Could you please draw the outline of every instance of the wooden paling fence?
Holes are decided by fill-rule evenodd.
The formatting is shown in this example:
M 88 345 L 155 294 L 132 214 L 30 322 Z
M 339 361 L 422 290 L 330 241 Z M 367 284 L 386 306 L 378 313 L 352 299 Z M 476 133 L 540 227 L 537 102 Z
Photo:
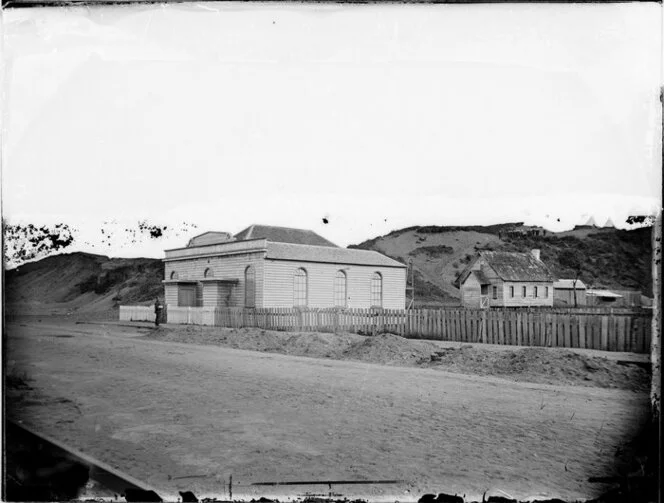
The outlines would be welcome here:
M 651 313 L 645 310 L 630 311 L 555 309 L 437 309 L 385 310 L 353 309 L 336 310 L 322 309 L 260 308 L 253 309 L 214 307 L 182 307 L 168 306 L 167 323 L 207 325 L 233 328 L 254 327 L 263 329 L 289 331 L 350 332 L 369 334 L 389 332 L 409 338 L 511 345 L 580 348 L 645 353 L 650 350 L 651 326 Z M 145 314 L 147 321 L 154 321 L 154 313 Z M 121 319 L 130 311 L 124 311 L 121 306 Z M 141 314 L 136 311 L 134 321 Z
M 119 319 L 122 321 L 146 321 L 155 322 L 155 314 L 153 306 L 120 306 L 119 311 Z

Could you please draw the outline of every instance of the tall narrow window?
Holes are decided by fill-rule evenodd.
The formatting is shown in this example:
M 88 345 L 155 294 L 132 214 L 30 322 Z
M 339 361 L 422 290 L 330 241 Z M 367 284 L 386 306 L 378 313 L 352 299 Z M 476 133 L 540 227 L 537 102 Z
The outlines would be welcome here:
M 307 291 L 307 273 L 302 267 L 295 272 L 294 279 L 294 306 L 306 306 L 308 298 Z
M 509 287 L 510 297 L 513 298 L 515 294 L 514 293 L 514 286 L 511 286 Z
M 537 298 L 538 296 L 538 287 L 536 286 L 534 286 L 534 295 L 533 293 L 534 298 Z
M 344 271 L 338 270 L 335 276 L 334 287 L 334 305 L 338 307 L 346 307 L 346 302 L 347 294 L 346 296 L 347 286 L 347 277 Z
M 382 307 L 383 288 L 382 283 L 382 277 L 380 273 L 376 272 L 372 275 L 371 282 L 371 294 L 370 303 L 371 307 Z
M 548 298 L 549 296 L 549 287 L 547 287 L 549 286 L 545 287 L 545 298 Z
M 522 288 L 522 297 L 524 297 L 525 298 L 527 294 L 527 288 L 528 287 L 524 286 Z
M 244 303 L 245 307 L 251 308 L 255 307 L 255 296 L 256 292 L 255 281 L 255 270 L 254 266 L 248 266 L 245 270 L 245 301 Z
M 492 294 L 493 299 L 497 299 L 498 297 L 498 295 L 497 290 L 498 292 L 497 286 L 493 286 L 492 289 Z

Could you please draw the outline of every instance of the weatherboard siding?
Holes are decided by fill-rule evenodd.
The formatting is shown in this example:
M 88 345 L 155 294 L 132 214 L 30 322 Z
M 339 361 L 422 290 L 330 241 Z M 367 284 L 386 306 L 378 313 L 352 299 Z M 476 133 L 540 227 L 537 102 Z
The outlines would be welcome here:
M 462 305 L 469 308 L 479 308 L 481 305 L 481 286 L 478 280 L 471 274 L 464 283 L 461 288 L 462 301 Z
M 371 278 L 374 272 L 379 272 L 383 278 L 383 309 L 405 309 L 406 268 L 379 267 L 281 260 L 272 260 L 268 258 L 264 264 L 264 288 L 263 307 L 272 308 L 291 308 L 294 304 L 293 284 L 295 271 L 300 268 L 307 270 L 308 296 L 307 306 L 313 308 L 334 308 L 334 281 L 337 271 L 342 270 L 346 273 L 347 279 L 346 297 L 347 308 L 371 308 Z
M 257 252 L 217 257 L 184 259 L 180 260 L 170 260 L 165 262 L 165 280 L 171 280 L 171 273 L 176 272 L 178 280 L 200 281 L 204 279 L 205 270 L 210 267 L 212 277 L 218 279 L 235 279 L 239 281 L 237 285 L 221 284 L 216 291 L 211 287 L 203 289 L 203 306 L 216 305 L 234 307 L 244 307 L 245 280 L 244 282 L 245 269 L 252 264 L 256 269 L 255 279 L 256 283 L 256 307 L 262 307 L 263 277 L 263 263 L 264 251 Z M 177 285 L 166 284 L 165 296 L 167 305 L 178 306 L 177 295 Z
M 574 289 L 562 289 L 554 288 L 554 305 L 559 306 L 572 307 L 575 305 L 574 300 Z M 586 289 L 577 288 L 576 293 L 576 306 L 584 306 L 587 304 L 586 299 Z
M 548 306 L 553 307 L 553 283 L 539 282 L 504 282 L 503 289 L 504 307 Z M 514 287 L 514 297 L 510 297 L 510 286 Z M 534 297 L 534 287 L 538 286 L 538 297 Z M 522 297 L 522 290 L 525 285 L 526 289 L 526 296 Z M 544 297 L 547 286 L 548 288 L 548 297 Z
M 165 284 L 165 290 L 164 301 L 166 305 L 177 306 L 178 304 L 178 285 L 174 284 Z
M 504 298 L 504 290 L 503 286 L 504 282 L 486 262 L 483 258 L 478 261 L 481 265 L 481 271 L 482 273 L 490 283 L 488 286 L 488 291 L 489 307 L 498 307 L 503 306 Z M 496 295 L 494 299 L 493 290 L 494 285 L 497 288 Z

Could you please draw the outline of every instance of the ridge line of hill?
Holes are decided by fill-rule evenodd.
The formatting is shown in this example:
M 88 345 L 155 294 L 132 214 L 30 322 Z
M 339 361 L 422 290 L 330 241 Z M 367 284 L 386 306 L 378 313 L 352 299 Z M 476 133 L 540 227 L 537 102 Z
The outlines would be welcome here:
M 535 248 L 540 249 L 541 258 L 558 278 L 573 278 L 575 273 L 560 262 L 561 253 L 572 250 L 581 258 L 581 280 L 589 286 L 627 290 L 638 290 L 646 296 L 652 296 L 651 257 L 651 228 L 627 229 L 578 227 L 570 231 L 533 235 L 526 233 L 533 228 L 516 223 L 485 226 L 414 226 L 395 230 L 385 235 L 373 238 L 347 248 L 374 250 L 406 264 L 413 262 L 417 306 L 439 306 L 443 304 L 459 304 L 460 292 L 452 283 L 479 250 L 512 251 L 525 252 Z M 66 313 L 70 312 L 113 315 L 120 304 L 152 303 L 157 296 L 163 297 L 164 264 L 161 258 L 113 258 L 86 252 L 69 252 L 54 255 L 5 271 L 6 305 L 11 309 L 51 313 Z

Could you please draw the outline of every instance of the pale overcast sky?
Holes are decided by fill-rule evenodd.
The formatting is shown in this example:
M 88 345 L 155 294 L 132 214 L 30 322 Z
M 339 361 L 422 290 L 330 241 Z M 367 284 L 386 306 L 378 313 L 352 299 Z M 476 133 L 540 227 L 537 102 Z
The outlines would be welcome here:
M 3 15 L 3 213 L 11 223 L 67 223 L 79 229 L 77 249 L 120 256 L 162 256 L 162 249 L 184 245 L 191 234 L 129 246 L 122 240 L 102 250 L 100 228 L 111 220 L 118 229 L 144 219 L 158 225 L 198 224 L 198 230 L 238 231 L 253 223 L 309 228 L 344 246 L 411 225 L 460 225 L 523 221 L 562 230 L 593 214 L 600 225 L 610 216 L 618 225 L 630 214 L 652 212 L 661 205 L 661 149 L 662 13 L 660 4 L 514 5 L 333 5 L 200 3 L 196 4 L 4 10 Z

